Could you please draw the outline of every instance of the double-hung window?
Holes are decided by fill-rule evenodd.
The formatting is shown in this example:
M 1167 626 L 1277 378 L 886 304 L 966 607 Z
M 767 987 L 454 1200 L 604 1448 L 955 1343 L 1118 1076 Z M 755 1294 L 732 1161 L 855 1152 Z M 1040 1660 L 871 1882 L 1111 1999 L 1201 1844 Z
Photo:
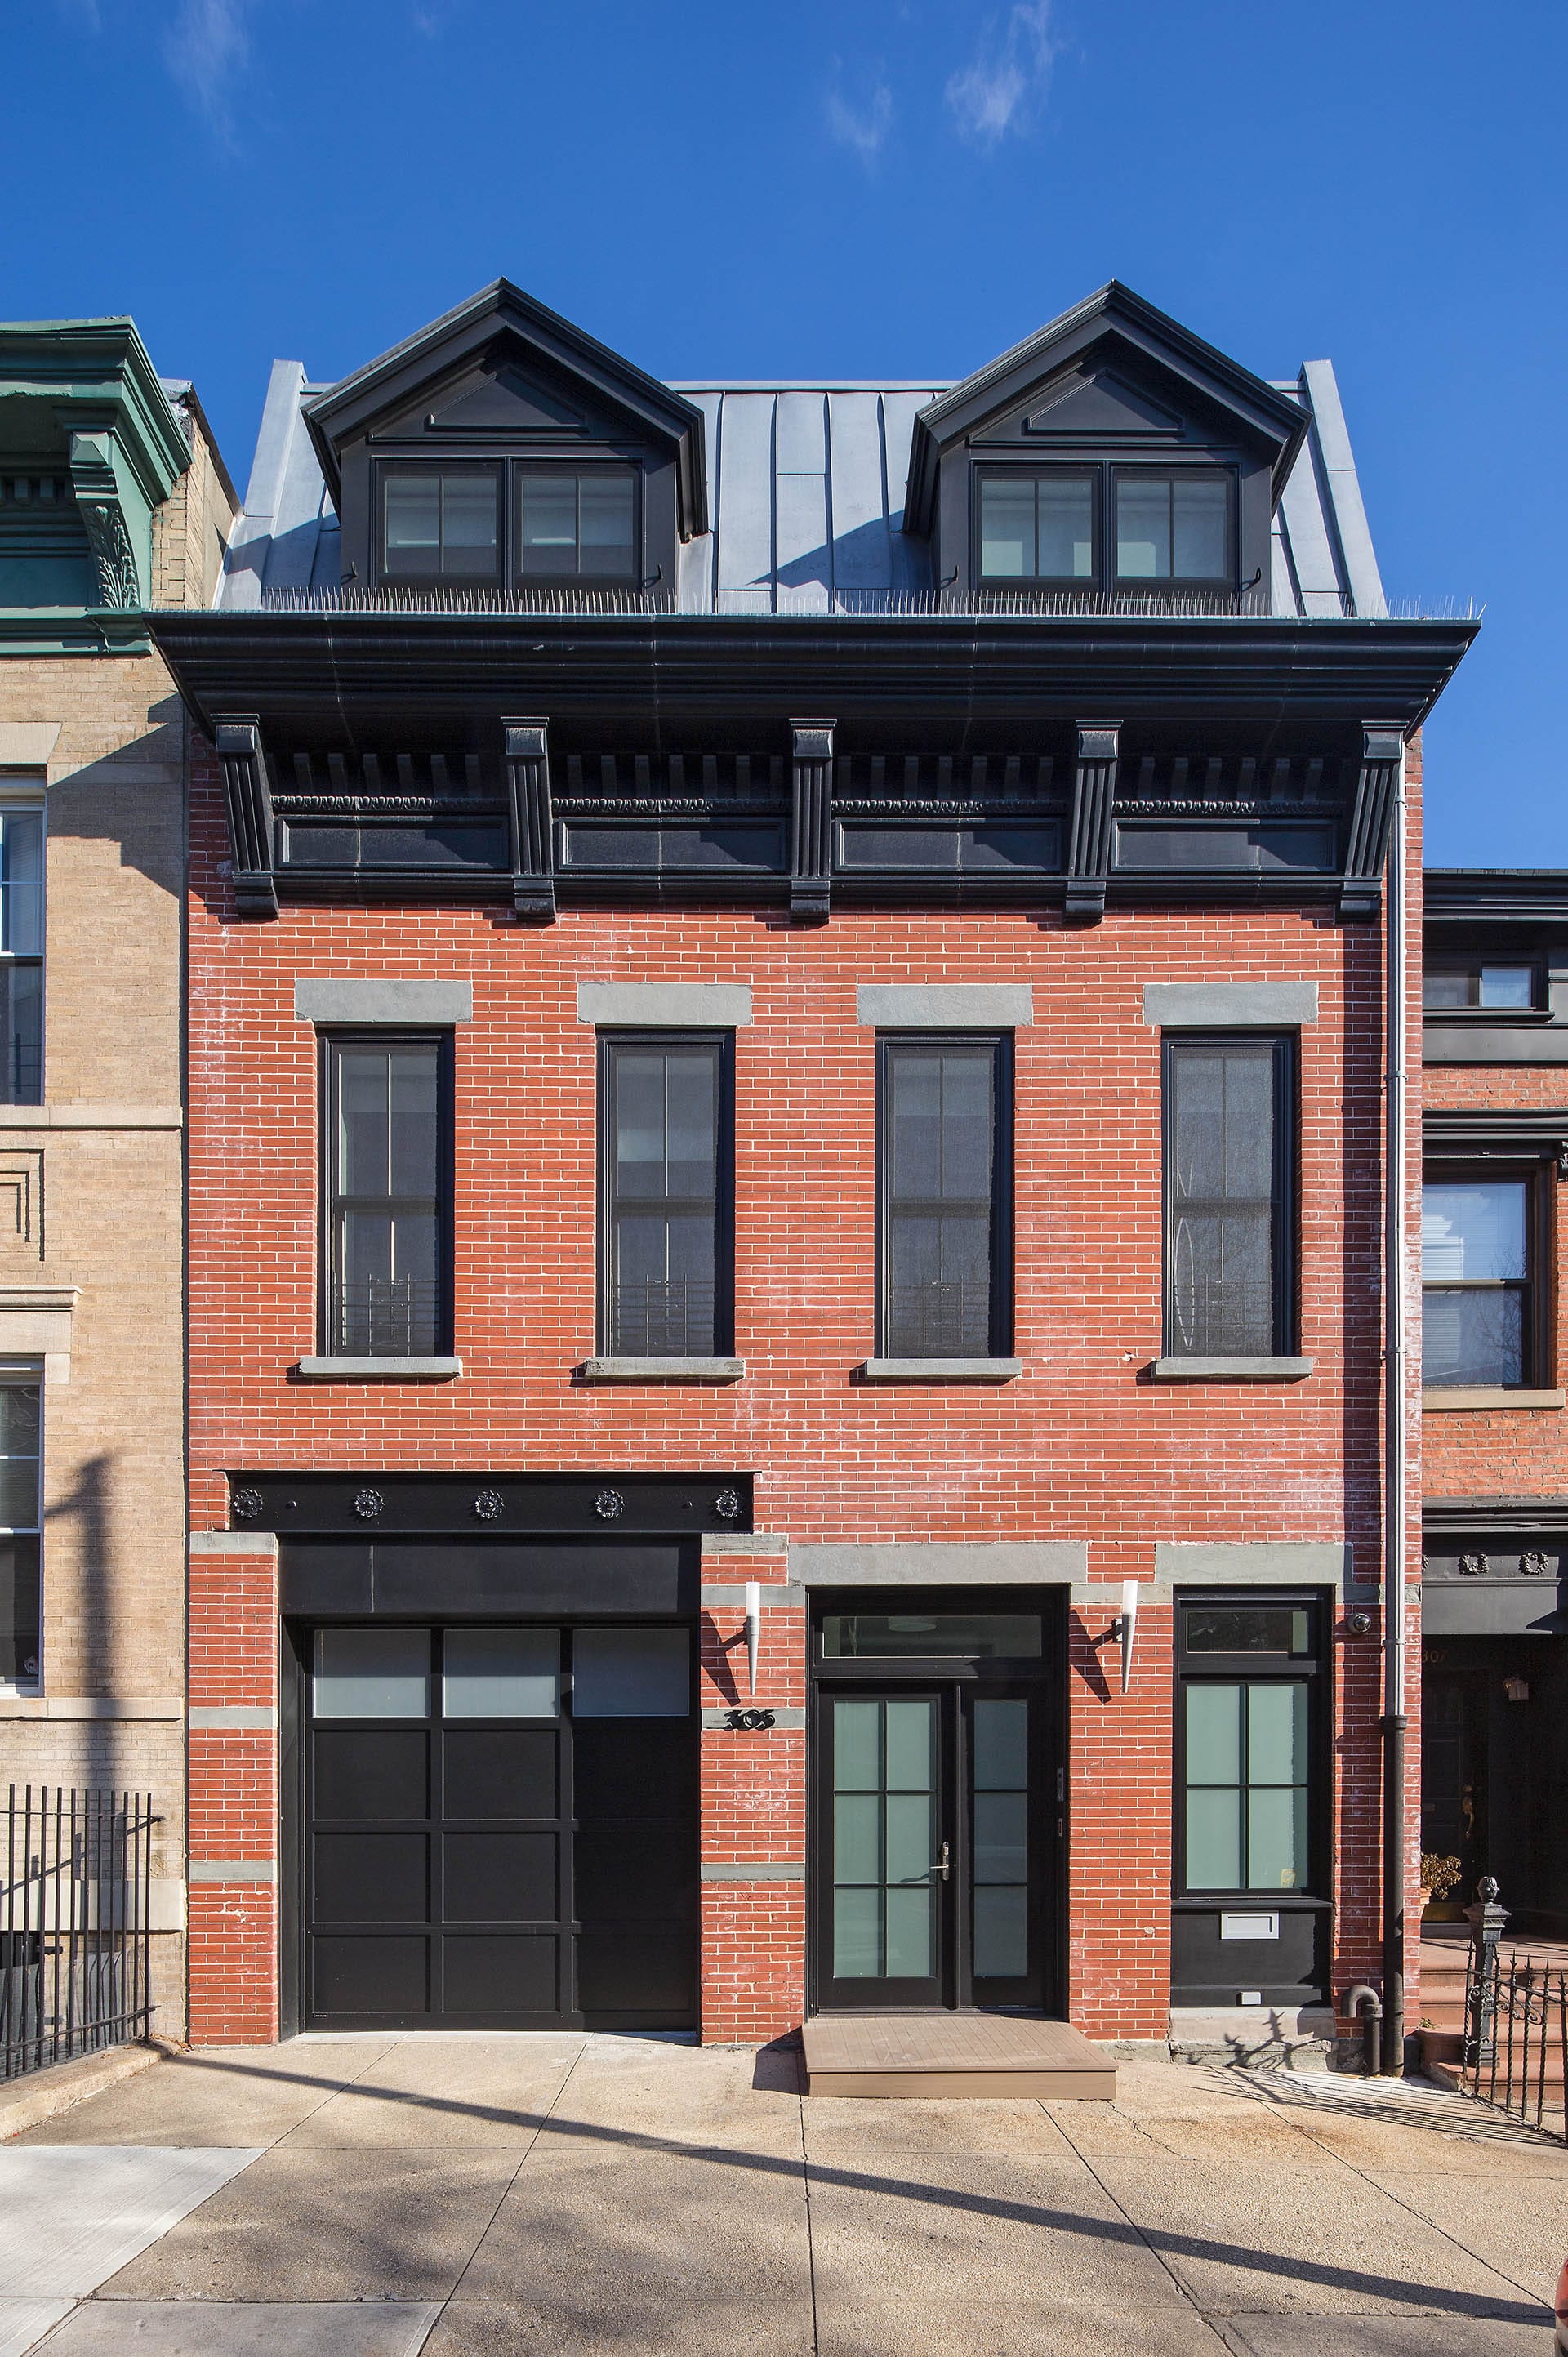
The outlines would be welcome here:
M 0 1077 L 0 1102 L 21 1104 L 42 1102 L 44 898 L 44 814 L 41 807 L 0 801 L 0 1045 L 4 1053 L 4 1071 Z
M 329 1356 L 404 1358 L 439 1355 L 451 1349 L 450 1283 L 452 1212 L 451 1043 L 448 1034 L 327 1035 L 322 1042 L 325 1147 L 323 1348 Z
M 1294 1347 L 1294 1040 L 1287 1037 L 1192 1035 L 1165 1040 L 1165 1356 L 1272 1357 L 1289 1354 Z
M 1011 1191 L 1012 1168 L 1010 1039 L 949 1036 L 884 1036 L 879 1042 L 878 1131 L 878 1351 L 889 1359 L 1004 1358 L 1011 1349 Z
M 0 1375 L 0 1685 L 25 1689 L 38 1684 L 40 1674 L 40 1389 L 37 1381 Z
M 600 1349 L 614 1357 L 696 1359 L 725 1356 L 733 1347 L 733 1132 L 732 1043 L 729 1035 L 626 1033 L 600 1034 Z
M 1429 1175 L 1423 1190 L 1423 1381 L 1427 1387 L 1521 1387 L 1535 1380 L 1541 1321 L 1535 1304 L 1535 1181 L 1529 1174 L 1455 1170 Z

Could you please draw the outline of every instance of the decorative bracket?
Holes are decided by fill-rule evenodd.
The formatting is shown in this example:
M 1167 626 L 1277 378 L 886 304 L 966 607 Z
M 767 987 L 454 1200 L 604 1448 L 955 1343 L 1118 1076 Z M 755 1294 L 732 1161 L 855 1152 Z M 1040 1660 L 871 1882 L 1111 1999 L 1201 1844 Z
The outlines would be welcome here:
M 830 910 L 832 858 L 832 774 L 836 721 L 830 719 L 792 719 L 791 789 L 792 800 L 792 850 L 789 907 L 792 918 L 806 921 L 825 921 Z
M 237 910 L 242 917 L 276 919 L 280 911 L 274 862 L 274 826 L 272 802 L 256 716 L 241 715 L 214 716 L 215 743 L 221 771 L 232 858 L 232 879 Z
M 73 490 L 97 571 L 102 605 L 119 610 L 138 610 L 144 603 L 134 547 L 125 522 L 120 487 L 114 472 L 113 436 L 106 431 L 71 433 L 70 444 L 70 468 Z
M 556 918 L 552 806 L 546 721 L 539 718 L 502 718 L 510 819 L 513 907 L 519 919 L 552 923 Z
M 1104 917 L 1112 845 L 1112 804 L 1119 758 L 1119 733 L 1122 722 L 1116 720 L 1080 720 L 1077 725 L 1077 749 L 1070 829 L 1070 843 L 1065 914 L 1070 923 L 1098 923 Z
M 1363 726 L 1361 761 L 1349 820 L 1344 875 L 1337 911 L 1341 922 L 1371 921 L 1377 920 L 1381 905 L 1382 877 L 1391 832 L 1395 788 L 1403 739 L 1399 728 L 1369 724 Z

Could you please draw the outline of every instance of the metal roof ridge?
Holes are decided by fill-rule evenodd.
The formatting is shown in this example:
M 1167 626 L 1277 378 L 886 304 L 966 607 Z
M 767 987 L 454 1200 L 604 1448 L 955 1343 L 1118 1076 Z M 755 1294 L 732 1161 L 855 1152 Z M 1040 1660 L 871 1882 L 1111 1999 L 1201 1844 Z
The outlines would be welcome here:
M 685 394 L 701 392 L 725 393 L 805 392 L 930 393 L 950 389 L 950 382 L 927 378 L 903 381 L 866 380 L 821 380 L 779 376 L 756 380 L 723 380 L 709 377 L 664 381 L 669 390 Z

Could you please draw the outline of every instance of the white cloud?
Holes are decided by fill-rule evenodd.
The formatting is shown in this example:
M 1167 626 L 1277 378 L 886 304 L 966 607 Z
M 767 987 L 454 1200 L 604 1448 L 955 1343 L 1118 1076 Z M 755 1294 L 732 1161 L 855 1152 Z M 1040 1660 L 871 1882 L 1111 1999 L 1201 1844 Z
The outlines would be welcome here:
M 969 65 L 950 77 L 944 92 L 961 135 L 988 151 L 1010 132 L 1024 133 L 1031 126 L 1037 105 L 1045 97 L 1058 47 L 1050 30 L 1052 0 L 1015 0 L 1000 26 L 994 17 L 987 22 L 976 54 Z
M 220 136 L 227 140 L 231 135 L 231 102 L 235 83 L 249 56 L 249 42 L 244 21 L 249 0 L 181 0 L 174 24 L 163 39 L 165 59 L 174 79 Z
M 824 105 L 829 132 L 839 144 L 853 151 L 868 168 L 874 167 L 891 129 L 894 109 L 892 91 L 880 75 L 874 80 L 862 102 L 852 102 L 837 83 L 829 92 Z

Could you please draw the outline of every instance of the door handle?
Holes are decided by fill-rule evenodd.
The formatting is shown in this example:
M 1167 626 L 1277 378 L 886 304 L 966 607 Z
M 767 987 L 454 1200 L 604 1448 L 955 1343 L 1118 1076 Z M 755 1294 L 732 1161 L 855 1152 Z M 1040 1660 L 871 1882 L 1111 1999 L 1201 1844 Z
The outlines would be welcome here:
M 950 1857 L 949 1842 L 943 1841 L 940 1856 L 931 1867 L 932 1874 L 939 1874 L 946 1879 L 950 1875 Z

